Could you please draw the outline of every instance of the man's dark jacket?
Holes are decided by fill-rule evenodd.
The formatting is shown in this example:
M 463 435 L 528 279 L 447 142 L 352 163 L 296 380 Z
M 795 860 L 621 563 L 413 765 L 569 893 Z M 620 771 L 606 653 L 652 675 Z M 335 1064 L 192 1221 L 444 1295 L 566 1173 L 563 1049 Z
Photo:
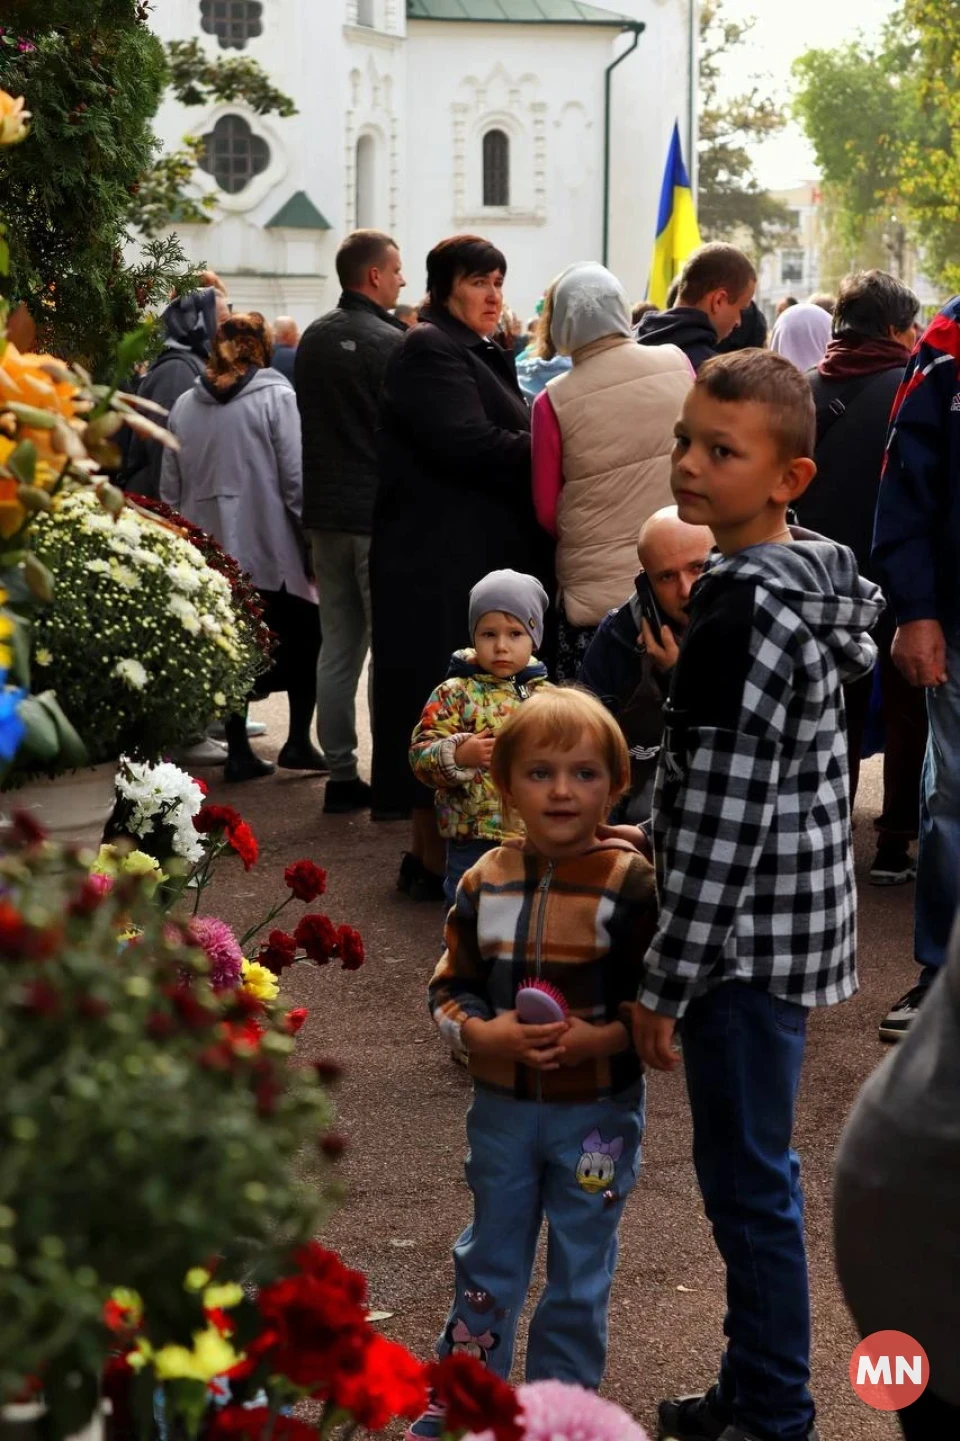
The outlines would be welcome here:
M 705 312 L 693 306 L 676 306 L 663 312 L 651 312 L 643 316 L 637 330 L 637 338 L 640 344 L 647 345 L 673 344 L 684 352 L 696 371 L 707 360 L 718 353 L 718 335 Z
M 378 481 L 375 432 L 380 395 L 388 363 L 407 333 L 405 326 L 368 297 L 347 290 L 341 295 L 337 308 L 310 324 L 297 347 L 294 378 L 302 429 L 303 459 L 303 525 L 308 529 L 340 531 L 356 534 L 370 534 Z
M 889 420 L 904 368 L 902 364 L 884 369 L 866 378 L 865 383 L 848 379 L 827 380 L 815 370 L 808 373 L 818 416 L 818 441 L 815 452 L 817 472 L 807 491 L 794 505 L 801 526 L 849 547 L 854 553 L 860 573 L 877 581 L 871 561 L 873 530 Z M 835 400 L 846 407 L 829 426 L 821 440 L 823 418 Z
M 663 710 L 669 688 L 670 674 L 659 672 L 640 640 L 642 620 L 639 595 L 635 594 L 619 608 L 610 612 L 600 624 L 586 651 L 577 680 L 580 685 L 592 692 L 617 719 L 626 740 L 630 756 L 631 778 L 628 795 L 618 808 L 615 819 L 640 823 L 650 818 L 655 776 L 661 748 L 664 725 Z
M 271 367 L 281 373 L 292 385 L 294 381 L 294 371 L 297 346 L 277 344 L 273 349 Z
M 217 327 L 215 288 L 208 287 L 175 299 L 163 313 L 162 320 L 166 336 L 161 353 L 152 363 L 137 388 L 138 394 L 159 404 L 169 412 L 178 398 L 192 387 L 204 370 Z M 164 446 L 158 441 L 135 435 L 130 442 L 122 477 L 123 486 L 127 491 L 158 499 Z M 165 424 L 165 417 L 150 415 L 158 424 Z

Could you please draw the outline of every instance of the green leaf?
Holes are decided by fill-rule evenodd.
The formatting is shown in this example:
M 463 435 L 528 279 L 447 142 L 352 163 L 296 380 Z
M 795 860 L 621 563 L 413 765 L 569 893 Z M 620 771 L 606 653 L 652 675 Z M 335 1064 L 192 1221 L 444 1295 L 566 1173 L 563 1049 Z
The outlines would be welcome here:
M 85 745 L 75 728 L 63 711 L 54 690 L 48 690 L 33 698 L 39 702 L 54 725 L 57 735 L 60 759 L 65 769 L 74 769 L 89 764 L 89 754 Z
M 45 708 L 37 697 L 28 696 L 19 704 L 18 713 L 26 729 L 20 747 L 44 766 L 52 764 L 59 756 L 61 748 L 56 726 Z
M 32 486 L 34 484 L 37 459 L 37 450 L 35 444 L 29 440 L 22 440 L 7 458 L 6 466 L 21 483 Z
M 31 626 L 29 621 L 12 611 L 6 611 L 13 622 L 14 628 L 10 638 L 13 657 L 11 672 L 13 678 L 21 686 L 29 689 L 31 684 L 30 655 Z
M 54 579 L 48 568 L 32 553 L 28 553 L 24 562 L 23 573 L 30 592 L 39 602 L 47 604 L 53 599 L 54 589 Z

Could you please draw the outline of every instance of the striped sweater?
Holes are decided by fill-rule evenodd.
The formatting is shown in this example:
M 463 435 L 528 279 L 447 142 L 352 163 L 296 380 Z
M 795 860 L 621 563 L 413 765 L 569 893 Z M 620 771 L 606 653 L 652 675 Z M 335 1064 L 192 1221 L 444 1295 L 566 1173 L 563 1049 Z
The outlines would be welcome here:
M 429 986 L 429 1008 L 442 1034 L 451 1043 L 459 1038 L 459 1029 L 468 1018 L 490 1019 L 514 1008 L 516 992 L 528 977 L 539 976 L 562 991 L 572 1015 L 598 1025 L 617 1020 L 620 1004 L 635 999 L 641 978 L 643 956 L 655 928 L 656 904 L 653 868 L 635 849 L 618 839 L 598 843 L 586 853 L 556 862 L 547 861 L 522 841 L 511 840 L 485 855 L 462 879 L 445 931 L 446 947 Z M 572 1103 L 619 1095 L 635 1082 L 642 1068 L 633 1047 L 618 1054 L 543 1073 L 504 1057 L 470 1055 L 470 1070 L 476 1084 L 516 1098 Z

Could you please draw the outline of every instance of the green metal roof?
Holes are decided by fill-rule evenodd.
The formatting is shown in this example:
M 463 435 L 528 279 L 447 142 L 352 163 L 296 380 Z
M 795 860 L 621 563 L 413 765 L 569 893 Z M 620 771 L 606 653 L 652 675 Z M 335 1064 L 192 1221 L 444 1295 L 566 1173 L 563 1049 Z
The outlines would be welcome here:
M 621 28 L 637 26 L 637 22 L 630 17 L 576 0 L 407 0 L 407 18 L 415 20 L 544 24 L 579 24 Z
M 331 225 L 313 203 L 304 190 L 295 193 L 266 224 L 265 228 L 291 228 L 326 231 L 332 229 Z

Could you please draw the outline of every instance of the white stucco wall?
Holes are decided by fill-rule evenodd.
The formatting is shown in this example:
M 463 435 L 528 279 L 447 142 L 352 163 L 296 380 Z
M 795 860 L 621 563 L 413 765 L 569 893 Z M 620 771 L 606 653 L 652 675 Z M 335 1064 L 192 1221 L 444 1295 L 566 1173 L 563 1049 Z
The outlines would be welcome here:
M 628 41 L 606 27 L 406 22 L 404 0 L 371 0 L 379 31 L 356 24 L 358 0 L 264 0 L 262 34 L 241 51 L 220 49 L 215 37 L 200 37 L 211 56 L 251 55 L 296 102 L 300 114 L 289 119 L 245 117 L 271 147 L 271 166 L 235 197 L 218 192 L 219 216 L 211 227 L 177 227 L 191 256 L 223 272 L 236 305 L 293 314 L 302 325 L 336 301 L 337 289 L 333 260 L 340 238 L 356 224 L 356 144 L 373 160 L 370 222 L 398 237 L 409 283 L 404 300 L 421 299 L 426 253 L 438 239 L 460 230 L 482 231 L 502 247 L 508 259 L 507 300 L 526 319 L 551 276 L 576 259 L 601 258 L 604 70 Z M 687 136 L 689 19 L 696 0 L 621 0 L 617 8 L 647 24 L 637 49 L 613 74 L 610 262 L 634 300 L 643 295 L 667 143 L 675 117 Z M 501 212 L 483 208 L 480 161 L 483 131 L 495 124 L 511 138 L 511 205 Z M 184 108 L 166 103 L 157 125 L 166 148 L 176 147 L 185 132 L 205 133 L 227 107 Z M 262 228 L 298 190 L 304 190 L 333 227 L 329 233 Z M 151 18 L 163 39 L 200 35 L 198 0 L 157 0 Z M 214 180 L 200 172 L 199 184 L 216 191 Z

